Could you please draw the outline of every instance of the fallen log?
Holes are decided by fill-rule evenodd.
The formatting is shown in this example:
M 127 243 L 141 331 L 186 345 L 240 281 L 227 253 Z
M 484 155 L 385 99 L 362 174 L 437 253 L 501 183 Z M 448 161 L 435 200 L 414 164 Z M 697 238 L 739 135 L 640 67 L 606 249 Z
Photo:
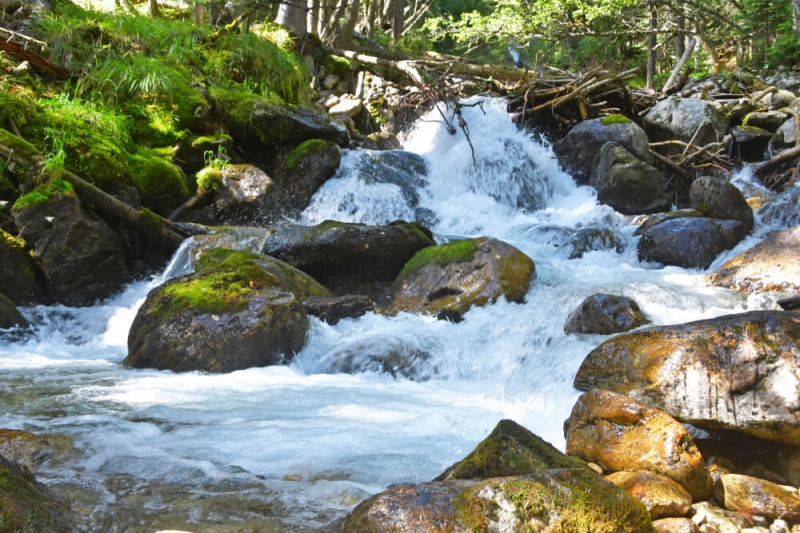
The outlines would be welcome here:
M 128 205 L 71 172 L 64 170 L 61 178 L 70 183 L 83 203 L 90 205 L 101 215 L 105 218 L 119 222 L 133 229 L 144 236 L 157 242 L 170 252 L 176 250 L 182 242 L 190 233 L 146 208 L 138 210 Z M 24 158 L 17 155 L 12 148 L 0 143 L 0 156 L 25 168 L 35 168 L 39 162 L 36 158 Z
M 38 45 L 46 44 L 26 36 L 0 27 L 0 49 L 11 55 L 30 62 L 30 64 L 57 78 L 66 79 L 80 73 L 75 73 L 61 66 L 55 64 L 28 49 L 27 43 L 32 42 Z M 27 45 L 21 45 L 12 39 L 23 40 Z
M 756 177 L 764 179 L 768 172 L 781 164 L 789 162 L 799 157 L 800 157 L 800 144 L 794 147 L 783 151 L 766 161 L 760 163 L 756 165 L 753 172 Z

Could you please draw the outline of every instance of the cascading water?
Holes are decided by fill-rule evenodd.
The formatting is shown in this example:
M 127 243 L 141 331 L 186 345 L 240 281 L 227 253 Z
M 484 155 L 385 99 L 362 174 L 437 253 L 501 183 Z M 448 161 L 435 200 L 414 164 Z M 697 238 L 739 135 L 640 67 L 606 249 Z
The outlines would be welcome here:
M 467 312 L 460 324 L 406 314 L 391 318 L 370 314 L 331 326 L 314 319 L 307 345 L 289 366 L 250 369 L 222 375 L 123 369 L 120 364 L 126 353 L 127 331 L 143 298 L 160 280 L 134 283 L 122 295 L 92 308 L 39 307 L 22 310 L 36 326 L 33 337 L 6 336 L 0 346 L 0 427 L 70 435 L 81 452 L 43 463 L 38 478 L 67 492 L 92 531 L 150 531 L 161 528 L 224 532 L 249 525 L 268 531 L 325 529 L 361 500 L 398 482 L 428 481 L 471 450 L 503 418 L 512 418 L 563 450 L 562 424 L 578 395 L 570 383 L 584 356 L 605 338 L 592 335 L 563 335 L 566 315 L 589 294 L 601 292 L 631 296 L 655 324 L 676 323 L 740 311 L 760 305 L 729 291 L 706 287 L 700 271 L 642 265 L 636 258 L 633 220 L 597 204 L 592 189 L 578 186 L 560 170 L 548 147 L 516 129 L 505 112 L 503 100 L 489 100 L 479 106 L 463 108 L 476 158 L 461 131 L 451 136 L 436 112 L 423 119 L 404 144 L 410 154 L 348 151 L 337 175 L 324 185 L 302 217 L 306 224 L 331 219 L 375 224 L 416 217 L 428 223 L 440 241 L 463 236 L 490 235 L 515 245 L 536 261 L 537 276 L 523 305 L 503 301 Z M 576 229 L 605 228 L 625 246 L 585 252 L 575 259 L 570 239 Z M 184 253 L 171 268 L 172 275 L 190 268 Z M 757 242 L 751 237 L 712 266 Z M 242 240 L 255 243 L 256 236 L 243 230 Z

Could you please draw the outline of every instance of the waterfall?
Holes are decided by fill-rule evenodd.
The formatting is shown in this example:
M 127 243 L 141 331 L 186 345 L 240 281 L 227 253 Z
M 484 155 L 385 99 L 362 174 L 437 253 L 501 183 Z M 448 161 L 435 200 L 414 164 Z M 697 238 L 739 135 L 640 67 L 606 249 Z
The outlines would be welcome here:
M 92 308 L 34 307 L 21 310 L 37 329 L 29 338 L 9 336 L 0 339 L 0 427 L 38 432 L 70 435 L 83 454 L 44 464 L 38 477 L 55 486 L 89 488 L 105 496 L 90 505 L 97 524 L 152 524 L 165 528 L 200 530 L 213 520 L 269 520 L 282 527 L 316 530 L 345 515 L 357 502 L 396 483 L 429 480 L 466 455 L 502 418 L 511 418 L 563 450 L 562 424 L 578 396 L 571 383 L 582 358 L 605 338 L 598 335 L 563 335 L 563 324 L 568 314 L 589 294 L 604 292 L 633 297 L 654 324 L 677 323 L 741 311 L 758 304 L 730 291 L 705 286 L 701 271 L 641 264 L 636 257 L 635 217 L 625 217 L 598 203 L 591 187 L 578 187 L 560 168 L 546 143 L 512 125 L 501 99 L 485 99 L 462 108 L 472 145 L 459 127 L 452 135 L 436 110 L 421 119 L 398 152 L 345 151 L 341 168 L 316 194 L 301 221 L 311 224 L 330 219 L 375 224 L 414 218 L 430 225 L 438 241 L 486 235 L 511 243 L 535 260 L 538 275 L 522 305 L 503 301 L 467 312 L 459 324 L 404 313 L 392 318 L 372 314 L 331 325 L 313 319 L 307 345 L 288 366 L 249 369 L 221 375 L 124 369 L 120 364 L 126 353 L 127 331 L 144 296 L 164 278 L 134 283 L 122 294 Z M 608 230 L 620 246 L 591 246 L 578 258 L 574 252 L 574 232 L 594 228 Z M 191 268 L 191 252 L 184 246 L 165 275 L 176 275 Z M 713 267 L 757 241 L 752 237 L 717 260 Z M 244 235 L 245 242 L 257 242 L 258 234 Z

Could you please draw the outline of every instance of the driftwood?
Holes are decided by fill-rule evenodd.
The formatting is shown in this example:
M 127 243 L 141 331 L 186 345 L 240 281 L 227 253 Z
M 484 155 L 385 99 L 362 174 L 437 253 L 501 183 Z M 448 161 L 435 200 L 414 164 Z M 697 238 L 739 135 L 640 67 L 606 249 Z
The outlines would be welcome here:
M 105 192 L 71 172 L 64 170 L 61 177 L 72 185 L 84 204 L 90 205 L 102 216 L 126 225 L 147 237 L 154 240 L 170 251 L 174 251 L 191 233 L 145 208 L 137 210 Z M 39 162 L 36 158 L 24 158 L 16 155 L 13 149 L 0 143 L 0 157 L 26 168 L 35 168 Z

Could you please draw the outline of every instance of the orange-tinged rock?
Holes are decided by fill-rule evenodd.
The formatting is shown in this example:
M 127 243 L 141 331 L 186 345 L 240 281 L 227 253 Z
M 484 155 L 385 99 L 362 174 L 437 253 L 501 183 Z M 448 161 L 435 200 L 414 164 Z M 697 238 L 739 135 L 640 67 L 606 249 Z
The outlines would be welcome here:
M 686 515 L 691 508 L 692 497 L 680 484 L 662 475 L 646 471 L 628 472 L 620 471 L 606 476 L 606 479 L 630 494 L 640 499 L 654 520 L 664 517 L 680 517 Z
M 737 474 L 722 474 L 714 487 L 714 498 L 723 503 L 725 507 L 730 510 L 752 515 L 759 515 L 771 520 L 781 518 L 793 522 L 800 521 L 800 499 L 797 489 L 785 487 L 763 479 Z

